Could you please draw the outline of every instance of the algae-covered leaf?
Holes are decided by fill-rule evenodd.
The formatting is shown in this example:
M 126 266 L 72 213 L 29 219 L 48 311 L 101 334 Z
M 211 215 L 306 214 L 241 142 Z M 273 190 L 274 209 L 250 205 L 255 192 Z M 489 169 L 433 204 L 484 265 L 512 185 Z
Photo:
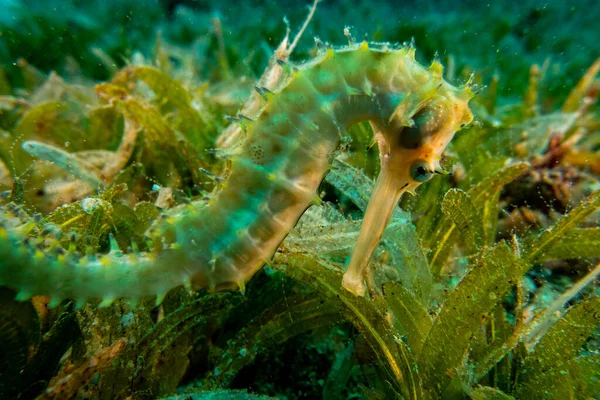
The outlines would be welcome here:
M 60 113 L 64 111 L 66 107 L 63 104 L 55 102 L 46 102 L 38 105 L 28 110 L 18 122 L 10 134 L 0 135 L 0 158 L 5 161 L 8 166 L 15 169 L 17 174 L 22 173 L 31 163 L 32 157 L 20 148 L 22 142 L 29 139 L 36 138 L 58 138 L 61 132 L 55 132 L 55 125 Z
M 142 134 L 144 151 L 141 156 L 144 160 L 144 166 L 147 172 L 164 185 L 176 187 L 180 185 L 182 176 L 191 175 L 195 183 L 201 187 L 208 186 L 202 183 L 203 177 L 199 169 L 201 167 L 208 168 L 196 149 L 183 133 L 178 130 L 176 126 L 167 115 L 163 115 L 157 106 L 137 96 L 129 94 L 123 87 L 112 84 L 101 84 L 96 87 L 97 94 L 108 100 L 131 122 L 133 126 L 142 128 Z
M 134 210 L 138 224 L 135 230 L 136 233 L 143 234 L 149 227 L 154 220 L 161 214 L 154 204 L 147 202 L 140 202 L 135 206 Z
M 342 271 L 333 266 L 329 266 L 325 261 L 312 259 L 301 255 L 279 255 L 276 260 L 275 268 L 304 283 L 329 300 L 335 301 L 345 316 L 362 334 L 369 345 L 378 361 L 378 365 L 383 369 L 393 387 L 407 399 L 416 399 L 422 397 L 422 386 L 413 357 L 409 349 L 393 329 L 391 325 L 387 320 L 387 311 L 382 303 L 369 300 L 363 297 L 357 297 L 341 287 Z
M 28 363 L 20 372 L 18 378 L 13 381 L 14 387 L 9 391 L 0 394 L 8 398 L 14 399 L 19 398 L 36 398 L 45 387 L 45 383 L 50 381 L 58 369 L 61 361 L 64 361 L 65 354 L 77 340 L 81 340 L 81 331 L 76 319 L 76 314 L 71 311 L 65 311 L 59 315 L 56 321 L 47 332 L 43 335 L 36 352 L 32 356 Z
M 89 323 L 111 332 L 123 333 L 130 338 L 128 347 L 113 361 L 113 365 L 128 366 L 125 375 L 122 368 L 116 368 L 104 375 L 103 379 L 112 383 L 105 391 L 107 398 L 124 398 L 132 391 L 139 393 L 144 392 L 152 392 L 154 397 L 162 394 L 173 393 L 189 366 L 190 352 L 196 341 L 205 341 L 201 346 L 208 345 L 205 340 L 207 336 L 213 333 L 216 326 L 222 325 L 230 317 L 232 309 L 244 301 L 245 297 L 237 293 L 219 293 L 190 300 L 190 294 L 183 288 L 178 288 L 168 294 L 160 309 L 160 315 L 156 323 L 152 323 L 150 312 L 154 307 L 154 299 L 132 299 L 141 301 L 137 307 L 132 306 L 128 312 L 126 304 L 121 318 L 115 310 L 105 310 L 101 313 L 87 309 L 81 313 L 89 314 Z M 86 330 L 85 335 L 95 341 L 98 335 L 93 329 L 90 333 Z
M 135 97 L 129 97 L 123 101 L 117 100 L 116 103 L 123 111 L 126 116 L 131 119 L 144 128 L 145 138 L 155 145 L 165 145 L 170 147 L 177 143 L 177 137 L 171 126 L 159 112 L 156 108 L 140 99 Z
M 129 90 L 124 87 L 111 83 L 101 83 L 95 86 L 95 91 L 98 96 L 103 99 L 107 101 L 111 102 L 116 99 L 125 99 L 130 94 Z
M 523 258 L 530 262 L 534 262 L 544 257 L 545 252 L 561 240 L 567 233 L 576 228 L 578 224 L 585 220 L 588 216 L 597 211 L 600 206 L 600 190 L 590 195 L 585 199 L 576 207 L 570 211 L 564 216 L 554 225 L 548 228 L 538 235 L 531 237 L 524 242 Z
M 467 251 L 466 255 L 476 254 L 483 247 L 483 228 L 481 224 L 481 217 L 473 204 L 469 195 L 464 191 L 457 189 L 450 189 L 444 197 L 441 207 L 443 213 L 454 223 L 461 235 Z
M 139 247 L 144 245 L 144 240 L 140 241 L 135 228 L 137 224 L 137 219 L 134 210 L 124 203 L 118 202 L 112 205 L 113 210 L 112 217 L 113 226 L 112 233 L 119 246 L 120 249 L 126 249 L 134 242 Z
M 118 201 L 125 193 L 129 188 L 125 183 L 112 186 L 102 194 L 102 198 L 110 202 L 112 206 L 112 220 L 113 234 L 121 249 L 126 249 L 133 244 L 137 245 L 139 249 L 144 249 L 146 245 L 146 238 L 144 235 L 146 231 L 150 226 L 159 216 L 160 212 L 154 204 L 144 201 L 137 203 L 133 209 L 123 202 Z
M 150 66 L 134 66 L 131 71 L 134 76 L 144 81 L 152 90 L 155 94 L 157 98 L 173 103 L 174 106 L 182 109 L 187 118 L 197 121 L 201 118 L 196 111 L 191 106 L 191 97 L 186 89 L 178 82 L 160 70 Z
M 68 123 L 64 121 L 60 126 L 56 126 L 60 118 L 60 114 L 66 110 L 67 106 L 59 102 L 44 102 L 28 110 L 19 121 L 12 132 L 15 138 L 22 137 L 29 137 L 33 136 L 57 139 L 65 134 L 59 129 L 63 127 L 69 128 Z
M 9 169 L 4 162 L 0 159 L 0 191 L 8 190 L 13 184 L 13 180 L 10 173 Z
M 171 125 L 163 116 L 158 109 L 141 98 L 131 95 L 123 87 L 112 84 L 101 84 L 96 86 L 96 91 L 98 95 L 110 101 L 126 116 L 144 128 L 147 140 L 154 144 L 161 145 L 173 145 L 176 141 L 176 135 Z
M 46 222 L 58 225 L 63 232 L 69 232 L 75 235 L 63 235 L 61 242 L 64 248 L 68 247 L 69 241 L 75 238 L 78 249 L 83 250 L 91 247 L 96 252 L 99 244 L 99 237 L 110 228 L 110 220 L 112 212 L 112 207 L 111 203 L 99 198 L 85 198 L 83 200 L 60 207 L 46 217 Z
M 398 275 L 398 279 L 404 287 L 411 291 L 418 301 L 425 306 L 430 302 L 433 280 L 432 275 L 415 227 L 409 219 L 401 218 L 392 218 L 385 231 L 382 241 L 384 248 L 389 249 L 392 259 L 391 264 L 395 266 L 395 270 Z
M 426 241 L 433 236 L 438 228 L 438 223 L 441 216 L 439 204 L 444 194 L 449 188 L 450 184 L 449 180 L 442 176 L 436 175 L 430 180 L 421 185 L 418 191 L 418 196 L 404 196 L 401 200 L 402 207 L 413 215 L 413 220 L 417 230 L 418 237 Z
M 600 324 L 600 297 L 593 297 L 585 300 L 570 309 L 542 338 L 535 347 L 533 352 L 524 360 L 519 372 L 520 384 L 518 388 L 519 398 L 534 398 L 545 397 L 550 394 L 552 398 L 575 398 L 577 393 L 584 393 L 589 396 L 597 395 L 600 391 L 600 387 L 597 383 L 600 378 L 600 356 L 582 353 L 582 348 L 588 338 Z M 582 390 L 595 380 L 597 387 L 596 393 L 590 393 Z
M 547 144 L 552 136 L 558 133 L 563 134 L 572 128 L 578 117 L 575 113 L 557 112 L 525 119 L 517 116 L 518 123 L 513 125 L 509 122 L 505 122 L 501 127 L 494 126 L 482 127 L 474 130 L 477 135 L 469 140 L 459 140 L 453 147 L 461 156 L 461 160 L 466 163 L 465 168 L 477 178 L 491 169 L 490 168 L 515 157 L 529 157 L 543 153 L 547 148 Z
M 474 331 L 480 327 L 487 315 L 497 303 L 501 301 L 510 288 L 527 270 L 528 266 L 521 261 L 503 241 L 493 248 L 485 252 L 477 264 L 463 279 L 453 292 L 449 294 L 426 339 L 419 360 L 420 369 L 424 380 L 424 387 L 441 394 L 450 382 L 451 378 L 461 364 L 466 351 L 473 336 Z
M 600 297 L 594 297 L 585 300 L 569 309 L 565 315 L 544 335 L 535 347 L 533 352 L 523 361 L 522 371 L 522 377 L 527 377 L 529 371 L 543 371 L 562 368 L 565 362 L 578 356 L 582 347 L 586 340 L 600 324 Z
M 461 164 L 467 173 L 467 181 L 473 184 L 480 182 L 484 180 L 496 171 L 501 169 L 507 165 L 508 156 L 505 151 L 499 151 L 496 149 L 497 141 L 503 140 L 506 129 L 490 126 L 483 126 L 472 127 L 458 135 L 451 143 L 453 151 L 459 158 Z M 487 142 L 494 138 L 491 142 L 491 147 Z
M 527 171 L 530 165 L 526 162 L 519 162 L 508 166 L 498 171 L 490 177 L 485 179 L 467 191 L 471 196 L 473 203 L 476 207 L 480 206 L 486 201 L 495 193 L 499 192 L 503 187 L 517 178 Z
M 59 144 L 63 144 L 68 143 L 70 151 L 77 151 L 85 149 L 87 145 L 84 132 L 81 125 L 83 114 L 75 110 L 75 106 L 59 102 L 51 101 L 47 101 L 39 104 L 29 109 L 22 117 L 14 128 L 11 133 L 12 138 L 18 140 L 37 139 L 41 139 Z
M 168 101 L 177 109 L 180 114 L 178 117 L 178 125 L 185 137 L 192 145 L 196 150 L 206 148 L 210 138 L 207 131 L 207 124 L 200 114 L 192 105 L 192 99 L 189 93 L 181 84 L 158 69 L 146 66 L 134 67 L 133 74 L 150 86 L 152 90 L 161 101 Z
M 92 107 L 87 114 L 87 136 L 86 134 L 87 145 L 89 149 L 102 148 L 108 150 L 116 150 L 119 144 L 120 137 L 119 133 L 122 132 L 124 123 L 122 115 L 115 108 L 113 104 Z
M 327 204 L 321 207 L 313 207 L 308 210 L 290 234 L 285 240 L 283 244 L 287 251 L 296 252 L 304 252 L 309 251 L 319 254 L 326 255 L 338 253 L 343 251 L 348 252 L 353 248 L 360 229 L 360 223 L 346 219 L 336 210 Z
M 600 257 L 600 228 L 576 228 L 564 234 L 559 241 L 550 246 L 540 257 L 541 261 L 569 259 Z
M 429 314 L 422 304 L 415 298 L 415 296 L 404 287 L 394 282 L 389 282 L 384 285 L 385 299 L 394 318 L 394 326 L 399 333 L 404 336 L 411 350 L 417 357 L 420 352 L 422 345 L 433 324 L 432 320 Z
M 0 69 L 0 95 L 9 95 L 11 92 L 11 88 L 6 75 L 5 68 L 3 67 L 1 68 Z
M 512 387 L 512 361 L 511 357 L 504 357 L 509 350 L 506 350 L 507 344 L 513 341 L 517 341 L 519 337 L 515 331 L 515 327 L 508 321 L 504 305 L 501 301 L 496 306 L 479 330 L 477 330 L 469 347 L 469 361 L 475 368 L 473 375 L 473 381 L 481 383 L 490 383 L 482 380 L 492 367 L 494 368 L 493 373 L 489 375 L 489 380 L 494 382 L 494 386 L 502 390 L 510 391 Z
M 102 377 L 113 365 L 114 360 L 125 348 L 128 341 L 124 338 L 117 340 L 111 345 L 98 351 L 85 363 L 70 371 L 69 379 L 60 380 L 56 383 L 46 388 L 45 392 L 36 399 L 40 400 L 53 400 L 69 398 L 76 398 L 82 386 L 92 384 L 94 377 Z
M 331 302 L 326 301 L 318 297 L 300 295 L 293 297 L 286 297 L 280 300 L 247 325 L 230 341 L 228 346 L 213 370 L 212 383 L 215 388 L 229 386 L 237 374 L 243 367 L 252 363 L 258 354 L 265 349 L 272 348 L 287 341 L 296 335 L 325 326 L 331 326 L 344 321 L 339 309 Z
M 155 219 L 161 214 L 154 204 L 147 202 L 142 202 L 137 204 L 134 209 L 123 203 L 117 202 L 112 204 L 113 209 L 112 216 L 113 227 L 112 231 L 115 238 L 121 249 L 126 249 L 133 244 L 137 245 L 138 249 L 143 250 L 147 245 L 147 239 L 144 234 Z
M 117 184 L 113 185 L 101 194 L 100 198 L 111 203 L 112 203 L 119 199 L 127 192 L 128 188 L 127 184 Z
M 561 370 L 553 370 L 546 373 L 538 371 L 538 375 L 534 378 L 534 382 L 520 386 L 517 390 L 517 398 L 525 400 L 536 400 L 541 398 L 552 400 L 575 399 L 597 399 L 600 395 L 600 386 L 598 383 L 600 380 L 600 355 L 594 354 L 595 355 L 580 356 L 566 363 Z
M 469 397 L 473 400 L 510 400 L 515 398 L 511 396 L 496 388 L 491 387 L 487 386 L 479 386 L 474 389 L 469 393 Z
M 326 182 L 332 185 L 350 199 L 361 211 L 365 211 L 369 202 L 374 186 L 374 182 L 361 170 L 353 166 L 335 158 L 332 169 L 325 178 Z M 409 219 L 410 215 L 398 207 L 393 210 L 392 218 L 402 218 Z
M 360 230 L 360 221 L 354 221 L 346 219 L 329 205 L 314 207 L 308 210 L 299 223 L 285 240 L 283 246 L 287 252 L 304 253 L 308 251 L 321 255 L 340 256 L 347 256 L 354 246 Z M 417 238 L 415 229 L 408 219 L 401 218 L 392 218 L 384 232 L 381 246 L 387 250 L 391 259 L 386 261 L 387 266 L 380 279 L 384 280 L 397 279 L 417 296 L 422 303 L 427 304 L 431 289 L 431 276 L 429 272 L 427 262 Z
M 542 310 L 536 310 L 538 311 L 532 319 L 526 323 L 518 323 L 517 327 L 511 335 L 503 334 L 507 339 L 491 347 L 483 362 L 479 361 L 475 371 L 476 380 L 483 376 L 495 364 L 506 360 L 505 356 L 515 348 L 520 343 L 525 343 L 523 350 L 528 346 L 532 346 L 539 342 L 540 338 L 544 336 L 550 328 L 554 326 L 557 321 L 561 319 L 565 312 L 564 307 L 587 286 L 600 275 L 600 265 L 597 265 L 595 268 L 574 284 L 546 307 Z M 523 316 L 519 317 L 517 312 L 517 319 L 522 320 Z M 522 289 L 517 288 L 518 292 Z
M 475 208 L 484 210 L 494 208 L 490 206 L 496 201 L 498 194 L 503 187 L 524 173 L 530 164 L 524 162 L 511 165 L 500 170 L 467 191 Z M 431 270 L 434 276 L 439 276 L 456 242 L 456 235 L 452 235 L 456 226 L 450 218 L 444 217 L 438 222 L 436 232 L 428 241 L 426 247 L 432 250 L 430 261 Z M 486 237 L 493 235 L 490 233 L 486 233 Z
M 100 237 L 109 230 L 111 229 L 113 221 L 112 219 L 114 210 L 113 203 L 119 199 L 128 188 L 125 184 L 113 186 L 107 190 L 99 197 L 89 197 L 81 200 L 58 208 L 46 217 L 46 222 L 58 225 L 62 232 L 75 234 L 61 236 L 61 243 L 66 249 L 70 241 L 74 239 L 78 249 L 82 250 L 90 248 L 97 252 L 99 244 Z
M 101 179 L 99 171 L 91 165 L 87 163 L 82 159 L 71 153 L 65 151 L 55 146 L 32 140 L 30 140 L 23 143 L 22 147 L 28 154 L 51 162 L 80 179 L 91 186 L 95 189 L 102 189 L 104 185 Z
M 374 184 L 372 180 L 361 170 L 339 159 L 335 159 L 331 170 L 325 178 L 326 182 L 332 185 L 346 196 L 363 212 L 366 210 Z
M 209 320 L 215 318 L 225 318 L 232 308 L 240 304 L 244 300 L 239 294 L 227 293 L 217 293 L 217 294 L 205 296 L 187 303 L 167 315 L 150 329 L 137 345 L 139 353 L 146 357 L 157 357 L 161 351 L 169 348 L 170 344 L 177 340 L 181 335 L 199 325 L 208 323 Z
M 484 200 L 482 205 L 480 208 L 480 214 L 482 219 L 483 231 L 483 239 L 484 245 L 491 246 L 496 242 L 496 237 L 498 221 L 499 207 L 499 202 L 501 191 L 496 191 Z
M 507 167 L 501 170 L 489 179 L 486 179 L 478 184 L 469 191 L 474 205 L 479 211 L 482 218 L 483 228 L 484 244 L 491 246 L 496 240 L 496 232 L 498 220 L 498 204 L 502 188 L 509 183 L 521 176 L 529 167 L 529 163 L 521 162 Z

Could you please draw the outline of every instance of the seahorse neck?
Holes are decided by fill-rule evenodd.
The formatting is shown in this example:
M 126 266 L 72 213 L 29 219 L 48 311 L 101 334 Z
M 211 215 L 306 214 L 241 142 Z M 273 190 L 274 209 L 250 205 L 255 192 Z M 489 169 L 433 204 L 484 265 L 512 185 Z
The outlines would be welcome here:
M 345 130 L 349 129 L 353 124 L 361 122 L 369 121 L 379 126 L 384 126 L 387 122 L 384 116 L 389 116 L 393 109 L 392 102 L 392 97 L 389 93 L 369 94 L 353 94 L 341 96 L 333 104 L 336 119 Z

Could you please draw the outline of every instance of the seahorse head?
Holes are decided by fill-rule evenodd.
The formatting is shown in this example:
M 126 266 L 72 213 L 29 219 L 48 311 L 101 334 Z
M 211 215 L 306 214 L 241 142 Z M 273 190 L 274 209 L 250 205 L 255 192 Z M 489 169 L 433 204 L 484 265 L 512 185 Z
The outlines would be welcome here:
M 442 154 L 456 132 L 466 125 L 472 122 L 473 117 L 467 105 L 468 100 L 472 95 L 470 89 L 458 89 L 444 82 L 424 101 L 419 102 L 411 109 L 407 110 L 407 102 L 403 102 L 396 107 L 387 124 L 380 126 L 374 126 L 379 147 L 382 167 L 382 173 L 389 175 L 397 189 L 411 192 L 422 183 L 428 181 L 435 174 L 443 171 L 440 165 Z
M 440 161 L 445 148 L 459 129 L 472 122 L 473 117 L 468 107 L 468 102 L 474 95 L 470 85 L 455 87 L 443 80 L 441 65 L 436 61 L 427 69 L 414 62 L 413 54 L 409 53 L 401 62 L 402 73 L 397 75 L 398 81 L 391 81 L 391 87 L 403 88 L 390 96 L 392 104 L 390 117 L 371 123 L 380 152 L 381 168 L 376 185 L 367 208 L 357 243 L 342 285 L 356 295 L 364 295 L 364 271 L 402 194 L 406 192 L 413 192 L 418 186 L 427 181 L 436 173 L 441 173 Z

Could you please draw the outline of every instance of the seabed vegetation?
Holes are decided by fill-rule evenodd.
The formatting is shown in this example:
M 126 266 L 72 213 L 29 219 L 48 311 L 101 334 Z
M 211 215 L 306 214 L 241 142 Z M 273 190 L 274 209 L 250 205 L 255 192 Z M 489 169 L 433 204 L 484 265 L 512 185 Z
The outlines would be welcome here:
M 531 65 L 528 74 L 513 77 L 524 84 L 508 94 L 501 87 L 512 76 L 480 70 L 450 53 L 442 56 L 447 81 L 458 83 L 472 79 L 484 89 L 470 104 L 476 122 L 458 133 L 446 152 L 445 167 L 451 175 L 435 177 L 421 186 L 416 196 L 403 196 L 373 258 L 366 297 L 356 297 L 341 287 L 342 274 L 354 245 L 379 166 L 369 124 L 356 125 L 321 187 L 322 203 L 309 208 L 266 267 L 247 283 L 244 291 L 210 293 L 180 287 L 170 291 L 157 307 L 155 297 L 142 298 L 136 305 L 122 298 L 104 304 L 22 296 L 10 287 L 0 287 L 0 398 L 76 399 L 266 399 L 270 398 L 445 399 L 600 399 L 600 299 L 597 278 L 600 273 L 600 117 L 598 105 L 600 58 L 568 85 L 551 80 L 552 61 Z M 194 202 L 209 202 L 226 169 L 220 137 L 243 104 L 261 98 L 252 86 L 269 78 L 275 58 L 308 59 L 324 44 L 291 30 L 278 20 L 271 44 L 254 32 L 255 51 L 242 60 L 236 44 L 225 41 L 221 19 L 212 17 L 210 32 L 188 45 L 170 43 L 159 30 L 149 53 L 133 51 L 120 60 L 97 46 L 91 50 L 96 60 L 64 58 L 61 73 L 38 71 L 36 63 L 21 57 L 12 66 L 0 68 L 0 239 L 8 230 L 20 234 L 28 251 L 50 252 L 57 247 L 89 257 L 117 248 L 132 257 L 152 246 L 144 232 L 170 210 Z M 332 43 L 342 43 L 355 32 L 340 26 Z M 398 31 L 410 42 L 411 28 Z M 424 50 L 436 47 L 427 39 Z

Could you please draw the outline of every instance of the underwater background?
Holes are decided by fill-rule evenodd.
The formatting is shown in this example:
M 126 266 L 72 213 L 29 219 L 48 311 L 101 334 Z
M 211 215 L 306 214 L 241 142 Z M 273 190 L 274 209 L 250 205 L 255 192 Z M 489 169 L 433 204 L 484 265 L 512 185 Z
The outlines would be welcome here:
M 157 302 L 155 297 L 82 302 L 24 293 L 8 276 L 29 266 L 0 257 L 0 399 L 394 399 L 600 399 L 600 213 L 600 77 L 600 4 L 596 1 L 322 1 L 314 4 L 295 1 L 0 0 L 0 256 L 21 251 L 27 260 L 76 254 L 83 259 L 118 250 L 131 257 L 152 250 L 147 230 L 185 205 L 210 202 L 211 194 L 226 179 L 227 164 L 218 138 L 232 121 L 248 99 L 256 96 L 254 84 L 273 68 L 272 56 L 288 34 L 291 64 L 311 60 L 327 49 L 368 41 L 415 45 L 417 62 L 426 65 L 439 58 L 448 83 L 471 86 L 478 94 L 469 104 L 476 121 L 458 133 L 446 151 L 444 168 L 454 173 L 435 177 L 401 200 L 372 260 L 377 291 L 357 298 L 339 286 L 380 166 L 369 124 L 355 124 L 319 190 L 322 202 L 306 212 L 269 264 L 246 283 L 244 291 L 208 293 L 177 286 Z

